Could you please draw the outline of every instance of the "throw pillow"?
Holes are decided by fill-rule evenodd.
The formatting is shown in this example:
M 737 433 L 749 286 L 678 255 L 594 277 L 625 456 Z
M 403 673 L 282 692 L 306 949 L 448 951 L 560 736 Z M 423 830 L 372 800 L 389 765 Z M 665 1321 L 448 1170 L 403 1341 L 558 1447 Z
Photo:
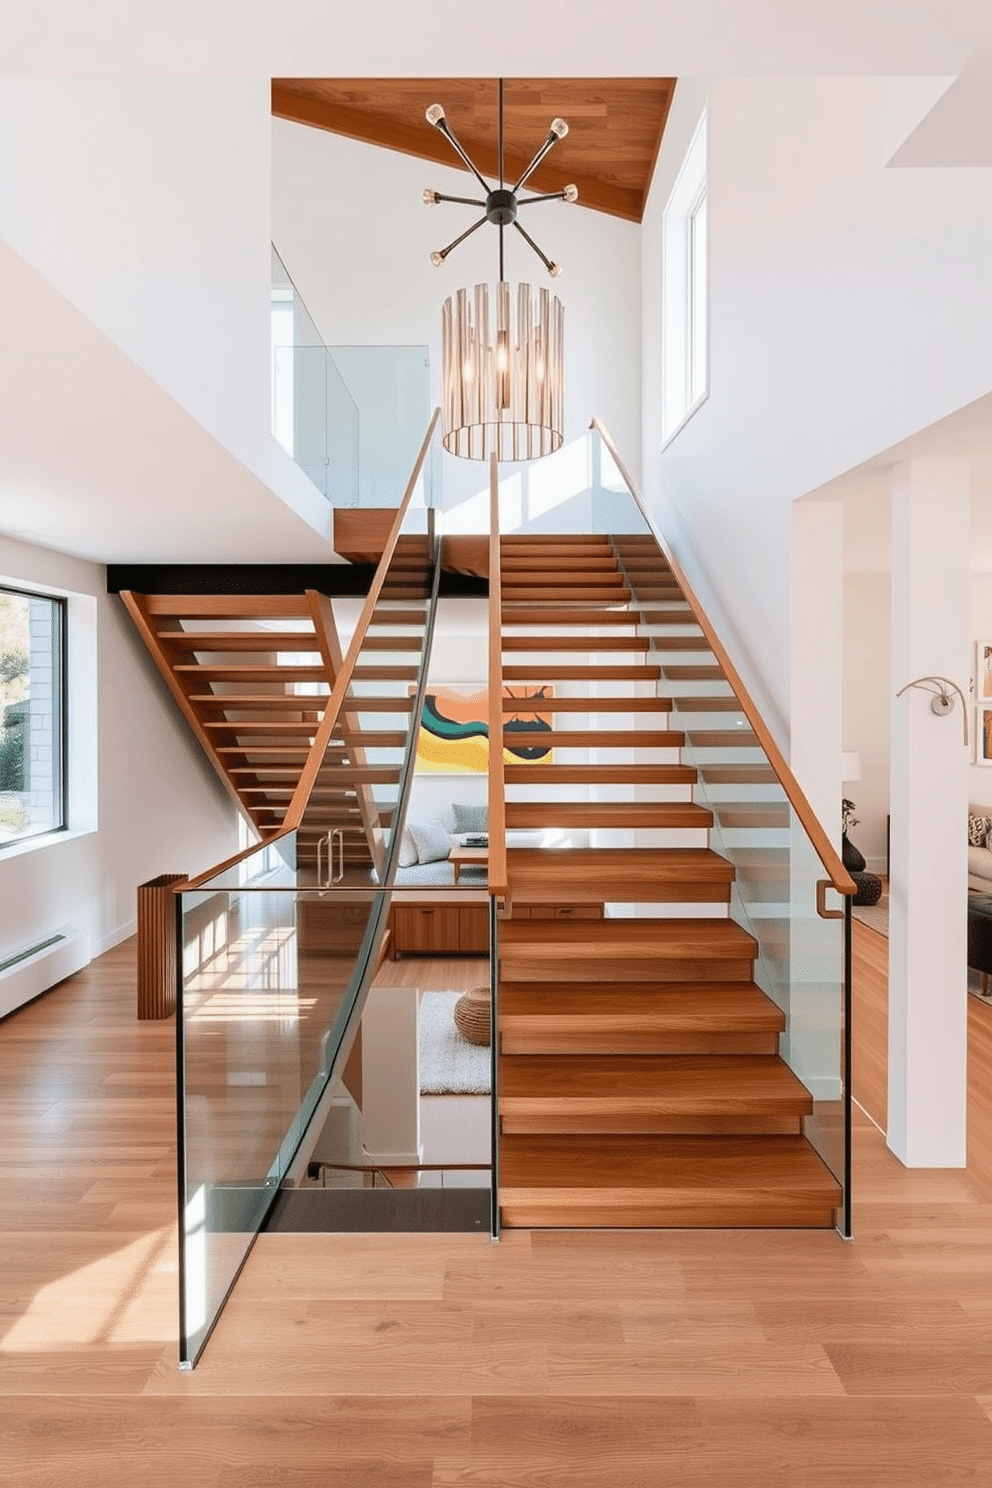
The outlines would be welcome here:
M 409 831 L 417 849 L 418 863 L 423 864 L 440 861 L 448 858 L 451 847 L 451 837 L 439 824 L 410 822 Z
M 452 803 L 452 809 L 454 820 L 454 830 L 456 834 L 485 834 L 488 829 L 488 820 L 487 805 L 483 803 L 477 805 L 462 803 Z
M 418 848 L 407 826 L 402 829 L 398 860 L 399 866 L 405 868 L 418 864 Z
M 969 814 L 968 823 L 968 845 L 977 847 L 985 846 L 992 827 L 992 817 L 986 816 L 978 816 Z

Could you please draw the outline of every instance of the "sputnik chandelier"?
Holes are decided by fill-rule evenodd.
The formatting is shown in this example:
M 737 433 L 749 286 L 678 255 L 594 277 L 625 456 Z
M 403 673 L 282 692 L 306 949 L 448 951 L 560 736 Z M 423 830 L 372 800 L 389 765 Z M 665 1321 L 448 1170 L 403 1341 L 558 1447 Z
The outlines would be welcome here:
M 431 253 L 431 262 L 441 268 L 452 251 L 488 221 L 499 231 L 499 277 L 491 315 L 489 285 L 477 284 L 471 294 L 462 288 L 446 300 L 442 312 L 442 393 L 443 445 L 453 454 L 472 459 L 525 460 L 553 453 L 563 443 L 563 306 L 545 287 L 532 294 L 529 284 L 518 284 L 514 295 L 504 273 L 504 233 L 511 225 L 539 257 L 552 278 L 561 274 L 560 265 L 548 258 L 517 219 L 519 209 L 537 202 L 560 200 L 572 203 L 578 199 L 577 187 L 569 184 L 557 192 L 520 197 L 519 192 L 557 141 L 567 135 L 568 125 L 560 118 L 553 119 L 546 138 L 512 188 L 506 187 L 504 155 L 504 82 L 500 78 L 498 102 L 499 188 L 491 188 L 450 129 L 442 105 L 434 104 L 426 111 L 427 120 L 445 136 L 486 194 L 484 199 L 451 196 L 427 188 L 422 197 L 428 206 L 446 202 L 481 207 L 484 215 L 444 248 Z

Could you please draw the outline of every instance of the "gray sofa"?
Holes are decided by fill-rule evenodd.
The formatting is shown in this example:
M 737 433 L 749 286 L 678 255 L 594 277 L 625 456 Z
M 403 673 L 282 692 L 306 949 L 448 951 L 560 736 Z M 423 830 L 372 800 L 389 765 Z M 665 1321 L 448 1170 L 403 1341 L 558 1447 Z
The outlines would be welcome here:
M 992 894 L 992 848 L 985 846 L 974 846 L 968 845 L 968 887 L 986 893 Z M 992 818 L 992 806 L 986 806 L 969 803 L 969 816 L 982 816 Z

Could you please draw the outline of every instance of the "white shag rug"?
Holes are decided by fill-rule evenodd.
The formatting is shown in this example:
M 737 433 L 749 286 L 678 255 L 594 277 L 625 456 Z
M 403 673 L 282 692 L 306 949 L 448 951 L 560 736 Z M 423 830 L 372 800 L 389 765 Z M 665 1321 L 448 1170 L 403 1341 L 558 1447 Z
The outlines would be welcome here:
M 489 1046 L 477 1046 L 465 1040 L 455 1027 L 453 1015 L 459 992 L 425 992 L 420 1002 L 418 1022 L 420 1077 L 421 1094 L 488 1094 L 490 1090 L 491 1054 Z

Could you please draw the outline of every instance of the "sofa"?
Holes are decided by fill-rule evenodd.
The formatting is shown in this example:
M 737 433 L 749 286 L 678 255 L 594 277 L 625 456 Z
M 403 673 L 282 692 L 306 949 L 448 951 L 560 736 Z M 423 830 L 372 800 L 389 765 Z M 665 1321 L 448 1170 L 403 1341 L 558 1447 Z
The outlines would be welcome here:
M 988 840 L 992 834 L 992 806 L 969 803 L 968 888 L 992 895 L 992 848 Z

